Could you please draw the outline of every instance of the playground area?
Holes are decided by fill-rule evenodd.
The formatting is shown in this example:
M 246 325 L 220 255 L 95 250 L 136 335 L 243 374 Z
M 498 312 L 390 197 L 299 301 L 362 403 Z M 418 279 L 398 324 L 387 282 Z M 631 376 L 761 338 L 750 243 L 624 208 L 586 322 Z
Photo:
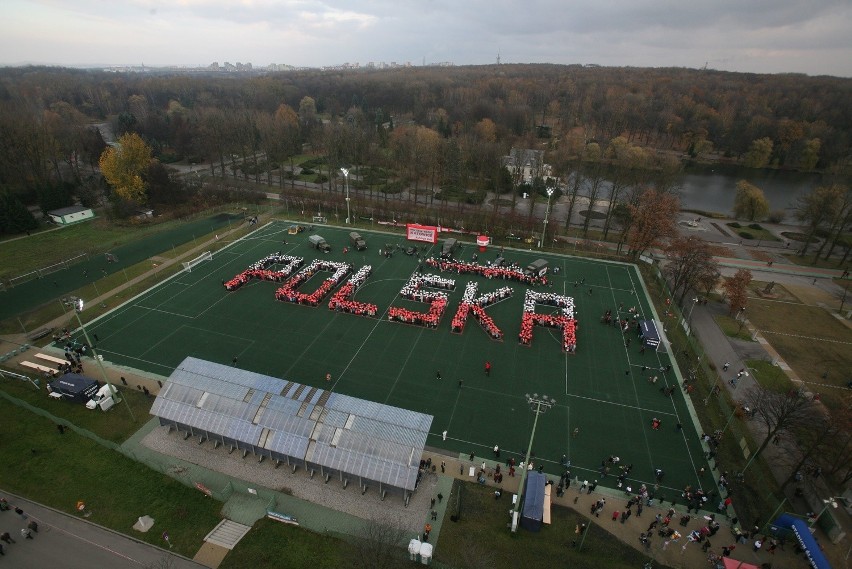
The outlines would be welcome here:
M 699 470 L 707 466 L 672 358 L 663 350 L 643 349 L 634 327 L 637 321 L 656 319 L 635 266 L 511 248 L 480 251 L 471 243 L 454 252 L 457 260 L 485 265 L 500 256 L 522 268 L 542 257 L 550 265 L 546 284 L 532 284 L 440 269 L 427 260 L 439 258 L 442 241 L 435 245 L 409 242 L 399 235 L 361 230 L 367 249 L 350 249 L 349 229 L 323 226 L 295 235 L 288 234 L 289 223 L 274 221 L 86 325 L 106 361 L 166 376 L 188 355 L 435 416 L 427 445 L 454 454 L 494 458 L 493 446 L 501 448 L 500 462 L 510 456 L 522 461 L 535 419 L 525 394 L 547 395 L 557 402 L 537 420 L 533 464 L 558 477 L 563 454 L 572 462 L 572 476 L 598 480 L 602 460 L 611 470 L 599 485 L 613 487 L 618 465 L 633 465 L 625 484 L 654 486 L 657 468 L 664 472 L 659 491 L 670 501 L 688 484 L 709 491 L 716 488 L 710 474 L 699 477 Z M 530 343 L 519 342 L 528 291 L 570 298 L 576 325 L 576 351 L 565 352 L 562 329 L 534 325 Z M 275 298 L 283 283 L 254 278 L 230 291 L 223 285 L 269 256 L 303 259 L 292 275 L 301 275 L 298 293 L 326 293 L 316 307 Z M 428 313 L 429 304 L 405 298 L 404 288 L 416 281 L 430 290 L 440 281 L 447 305 L 434 326 L 389 320 L 389 314 Z M 473 282 L 480 297 L 494 293 L 500 299 L 483 309 L 502 336 L 497 340 L 483 318 L 469 318 L 459 333 L 452 322 Z M 361 274 L 362 283 L 348 300 L 376 306 L 375 315 L 329 309 L 329 300 L 351 276 Z M 537 302 L 534 310 L 541 315 L 563 314 L 561 307 Z M 606 312 L 629 323 L 628 331 L 601 321 Z M 320 234 L 332 249 L 326 254 L 312 245 L 308 237 Z M 338 280 L 332 268 L 349 265 Z M 424 274 L 438 277 L 424 285 Z

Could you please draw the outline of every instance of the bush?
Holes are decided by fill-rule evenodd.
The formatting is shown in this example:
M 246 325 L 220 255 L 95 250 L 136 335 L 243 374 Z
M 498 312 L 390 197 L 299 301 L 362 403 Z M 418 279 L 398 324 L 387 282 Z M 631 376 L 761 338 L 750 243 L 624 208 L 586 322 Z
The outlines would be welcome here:
M 312 175 L 316 173 L 313 169 L 309 168 L 303 168 L 301 171 L 301 175 Z
M 770 213 L 768 217 L 768 222 L 777 224 L 782 223 L 785 219 L 787 213 L 783 210 L 777 210 Z
M 727 224 L 728 226 L 733 228 L 738 229 L 742 227 L 742 225 L 737 222 L 732 222 Z
M 328 182 L 328 178 L 327 176 L 323 174 L 318 174 L 320 175 L 317 175 L 314 181 L 315 183 L 322 184 Z
M 756 223 L 753 223 L 748 226 L 751 230 L 752 229 L 759 231 L 763 230 L 763 229 L 761 225 Z
M 739 231 L 738 234 L 741 238 L 746 239 L 750 239 L 748 240 L 754 239 L 754 237 L 752 233 L 745 231 Z

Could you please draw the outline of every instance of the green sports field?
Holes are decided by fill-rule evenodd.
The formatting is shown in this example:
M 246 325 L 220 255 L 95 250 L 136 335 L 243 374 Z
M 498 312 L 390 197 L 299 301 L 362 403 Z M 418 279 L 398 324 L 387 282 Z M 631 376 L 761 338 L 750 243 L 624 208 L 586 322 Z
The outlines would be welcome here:
M 504 257 L 523 266 L 543 256 L 561 270 L 543 290 L 574 297 L 578 324 L 576 355 L 562 352 L 560 335 L 554 329 L 537 327 L 530 347 L 517 343 L 526 284 L 444 272 L 457 283 L 437 330 L 387 321 L 387 309 L 392 305 L 425 312 L 427 305 L 399 298 L 399 291 L 418 268 L 418 259 L 397 250 L 390 259 L 378 254 L 385 244 L 408 245 L 401 236 L 361 231 L 368 245 L 367 251 L 342 253 L 348 242 L 348 229 L 322 226 L 314 230 L 329 242 L 333 251 L 326 255 L 308 246 L 308 232 L 293 236 L 287 234 L 288 223 L 275 222 L 261 228 L 192 269 L 135 298 L 86 327 L 99 337 L 98 350 L 111 362 L 167 376 L 188 355 L 230 365 L 236 356 L 238 367 L 367 399 L 435 415 L 428 445 L 459 453 L 491 458 L 494 444 L 517 458 L 526 449 L 534 418 L 523 395 L 530 392 L 555 397 L 557 405 L 539 418 L 533 451 L 548 473 L 560 474 L 559 458 L 567 453 L 579 478 L 597 478 L 601 460 L 613 454 L 634 465 L 629 479 L 653 484 L 654 468 L 665 470 L 664 493 L 670 500 L 685 485 L 710 484 L 710 476 L 699 482 L 696 471 L 706 464 L 680 388 L 671 399 L 662 394 L 659 387 L 676 383 L 675 373 L 658 371 L 671 362 L 667 354 L 648 351 L 643 355 L 634 331 L 624 335 L 617 328 L 600 323 L 604 311 L 636 306 L 643 317 L 653 317 L 636 269 L 629 265 L 506 248 Z M 316 308 L 274 300 L 278 283 L 255 280 L 230 293 L 221 284 L 273 252 L 304 257 L 306 264 L 317 258 L 372 266 L 372 274 L 355 296 L 355 300 L 378 304 L 379 319 L 328 310 L 328 298 Z M 493 341 L 471 316 L 462 334 L 451 334 L 450 323 L 469 279 L 478 281 L 480 295 L 508 285 L 515 295 L 486 309 L 505 335 L 505 342 Z M 310 293 L 331 273 L 319 273 L 298 290 Z M 455 256 L 468 261 L 477 248 L 469 243 Z M 648 384 L 648 365 L 660 379 L 656 385 Z M 480 254 L 480 263 L 499 254 L 493 250 Z M 659 431 L 650 429 L 653 417 L 663 420 Z M 484 361 L 494 365 L 490 377 L 485 377 Z M 439 244 L 425 253 L 437 257 Z M 581 429 L 576 439 L 570 435 L 574 427 Z M 615 485 L 613 475 L 601 485 Z

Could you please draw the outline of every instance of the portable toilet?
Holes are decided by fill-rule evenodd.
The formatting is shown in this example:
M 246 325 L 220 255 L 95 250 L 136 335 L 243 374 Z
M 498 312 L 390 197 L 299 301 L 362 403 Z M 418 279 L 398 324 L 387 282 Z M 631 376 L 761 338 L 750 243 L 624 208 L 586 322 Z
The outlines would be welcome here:
M 421 562 L 423 565 L 427 565 L 430 563 L 433 553 L 433 545 L 427 542 L 423 542 L 420 547 L 420 552 Z
M 421 543 L 416 537 L 410 540 L 408 547 L 408 551 L 410 556 L 410 560 L 417 562 L 417 557 L 420 551 L 421 547 Z

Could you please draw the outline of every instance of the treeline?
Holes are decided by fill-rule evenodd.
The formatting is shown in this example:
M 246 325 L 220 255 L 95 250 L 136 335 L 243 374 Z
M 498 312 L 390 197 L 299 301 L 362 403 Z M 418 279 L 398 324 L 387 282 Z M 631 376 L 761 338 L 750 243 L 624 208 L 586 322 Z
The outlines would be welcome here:
M 328 175 L 346 164 L 389 170 L 394 187 L 439 191 L 474 201 L 486 191 L 500 193 L 530 191 L 544 196 L 546 182 L 531 188 L 502 166 L 511 148 L 543 149 L 563 190 L 578 166 L 596 171 L 601 164 L 626 170 L 669 171 L 684 158 L 735 161 L 751 167 L 777 167 L 807 170 L 828 169 L 848 157 L 852 127 L 852 80 L 829 77 L 741 74 L 706 70 L 617 68 L 546 65 L 489 66 L 333 72 L 305 71 L 254 76 L 123 74 L 55 68 L 9 68 L 0 70 L 0 135 L 5 143 L 0 156 L 0 188 L 29 202 L 60 206 L 69 201 L 69 190 L 90 201 L 100 191 L 95 168 L 105 145 L 90 123 L 109 122 L 117 135 L 139 133 L 160 161 L 214 162 L 222 175 L 236 173 L 231 163 L 238 156 L 243 176 L 256 179 L 277 170 L 280 180 L 295 173 L 292 157 L 306 152 L 325 157 Z

